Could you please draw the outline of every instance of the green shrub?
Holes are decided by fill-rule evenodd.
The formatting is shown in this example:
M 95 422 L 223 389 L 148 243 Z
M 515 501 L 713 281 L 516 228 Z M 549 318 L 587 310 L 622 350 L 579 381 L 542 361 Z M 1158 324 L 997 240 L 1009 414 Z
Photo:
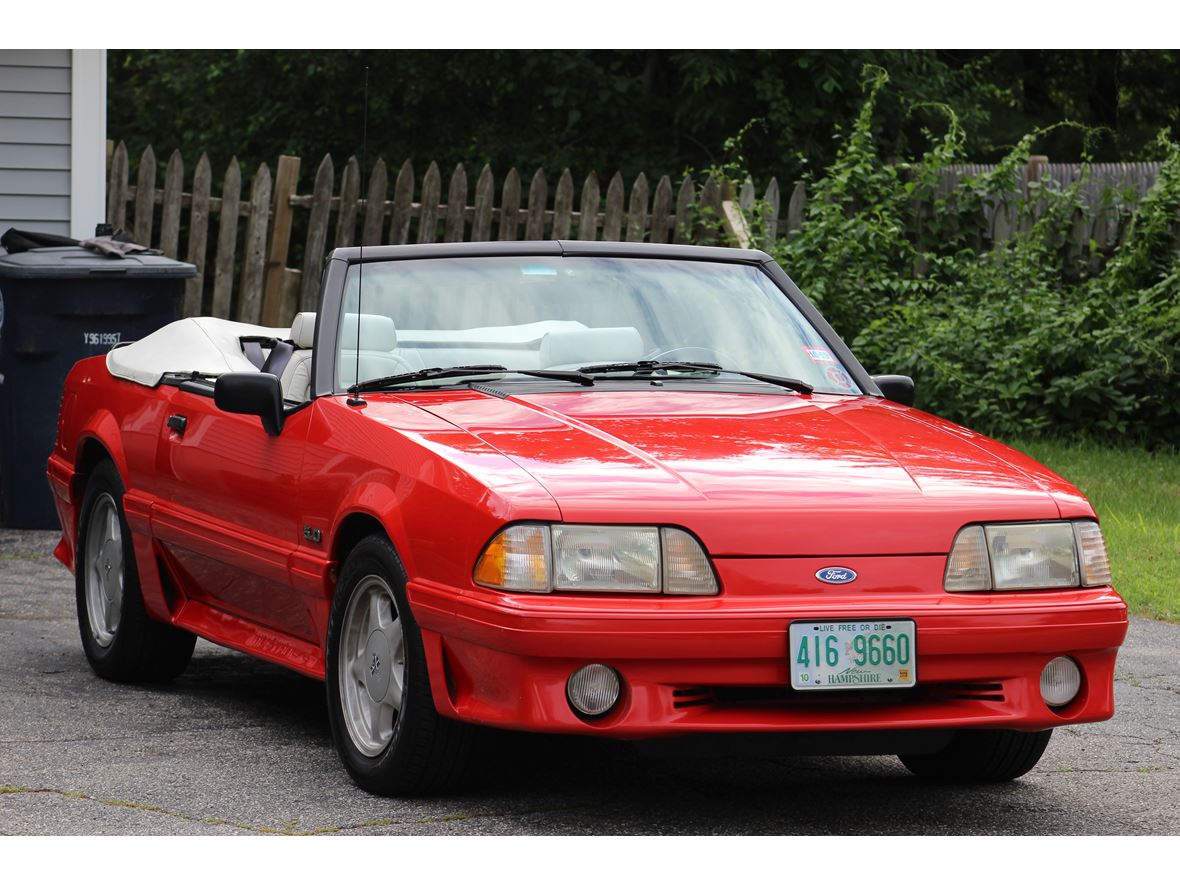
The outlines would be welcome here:
M 871 126 L 876 99 L 889 80 L 880 68 L 865 68 L 866 103 L 844 139 L 833 164 L 810 184 L 804 227 L 787 240 L 764 244 L 817 304 L 871 372 L 908 373 L 916 378 L 918 406 L 991 434 L 1081 433 L 1098 437 L 1130 437 L 1154 446 L 1175 446 L 1180 421 L 1175 360 L 1180 347 L 1180 147 L 1160 135 L 1165 161 L 1153 191 L 1136 206 L 1128 237 L 1104 253 L 1093 242 L 1078 250 L 1069 234 L 1085 200 L 1084 179 L 1064 188 L 1052 181 L 1032 183 L 1028 200 L 1019 199 L 1018 174 L 1043 130 L 1028 134 L 990 174 L 965 178 L 952 188 L 939 187 L 945 166 L 962 161 L 963 132 L 953 111 L 945 106 L 914 106 L 912 113 L 939 112 L 947 121 L 947 133 L 931 138 L 929 151 L 910 162 L 885 162 L 873 142 Z M 996 245 L 985 236 L 987 205 L 1017 201 L 1017 234 Z M 1121 195 L 1108 193 L 1102 198 L 1120 207 Z

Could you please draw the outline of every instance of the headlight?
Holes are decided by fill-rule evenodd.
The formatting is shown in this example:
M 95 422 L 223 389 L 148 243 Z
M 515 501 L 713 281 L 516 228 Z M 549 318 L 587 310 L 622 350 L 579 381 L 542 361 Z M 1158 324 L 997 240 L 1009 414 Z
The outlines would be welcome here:
M 693 536 L 677 528 L 556 524 L 551 526 L 522 524 L 508 527 L 494 537 L 475 564 L 474 579 L 477 584 L 502 590 L 534 592 L 564 591 L 699 595 L 715 595 L 719 589 L 707 555 Z
M 1068 523 L 1028 523 L 985 526 L 995 588 L 999 590 L 1074 587 L 1079 586 L 1076 551 L 1072 525 Z
M 1090 519 L 1070 522 L 1037 522 L 967 526 L 958 533 L 947 562 L 943 588 L 952 592 L 1000 590 L 1053 589 L 1103 585 L 1110 582 L 1109 564 L 1099 525 Z
M 608 526 L 576 526 L 554 525 L 552 530 L 554 574 L 552 588 L 560 590 L 610 591 L 656 593 L 660 591 L 660 550 L 658 529 Z

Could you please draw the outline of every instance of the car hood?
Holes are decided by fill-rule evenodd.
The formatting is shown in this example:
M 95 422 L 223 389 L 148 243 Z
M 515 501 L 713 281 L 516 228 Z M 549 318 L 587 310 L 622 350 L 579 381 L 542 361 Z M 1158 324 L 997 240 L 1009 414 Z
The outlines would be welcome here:
M 714 556 L 815 556 L 947 553 L 957 529 L 973 521 L 1060 518 L 1059 497 L 1083 509 L 1075 490 L 1054 474 L 998 443 L 919 411 L 870 397 L 682 391 L 663 389 L 658 392 L 601 390 L 498 397 L 475 391 L 441 394 L 407 394 L 402 397 L 497 449 L 530 474 L 556 500 L 565 521 L 679 524 L 699 535 Z

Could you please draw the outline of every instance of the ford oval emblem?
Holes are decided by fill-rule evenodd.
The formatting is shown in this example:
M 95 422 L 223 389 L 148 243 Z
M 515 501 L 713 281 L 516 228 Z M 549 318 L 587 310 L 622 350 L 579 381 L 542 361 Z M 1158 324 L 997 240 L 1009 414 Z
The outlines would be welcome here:
M 815 573 L 816 578 L 823 582 L 833 584 L 845 584 L 851 582 L 857 579 L 857 572 L 848 568 L 838 567 L 825 567 Z

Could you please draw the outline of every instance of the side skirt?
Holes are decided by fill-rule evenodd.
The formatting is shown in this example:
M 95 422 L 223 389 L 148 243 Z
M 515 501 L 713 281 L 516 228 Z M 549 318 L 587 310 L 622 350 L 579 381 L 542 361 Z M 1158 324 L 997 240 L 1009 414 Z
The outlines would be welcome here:
M 325 678 L 325 663 L 322 649 L 314 644 L 262 626 L 196 601 L 186 600 L 172 621 L 174 625 L 190 631 L 212 642 L 288 668 L 322 682 Z

